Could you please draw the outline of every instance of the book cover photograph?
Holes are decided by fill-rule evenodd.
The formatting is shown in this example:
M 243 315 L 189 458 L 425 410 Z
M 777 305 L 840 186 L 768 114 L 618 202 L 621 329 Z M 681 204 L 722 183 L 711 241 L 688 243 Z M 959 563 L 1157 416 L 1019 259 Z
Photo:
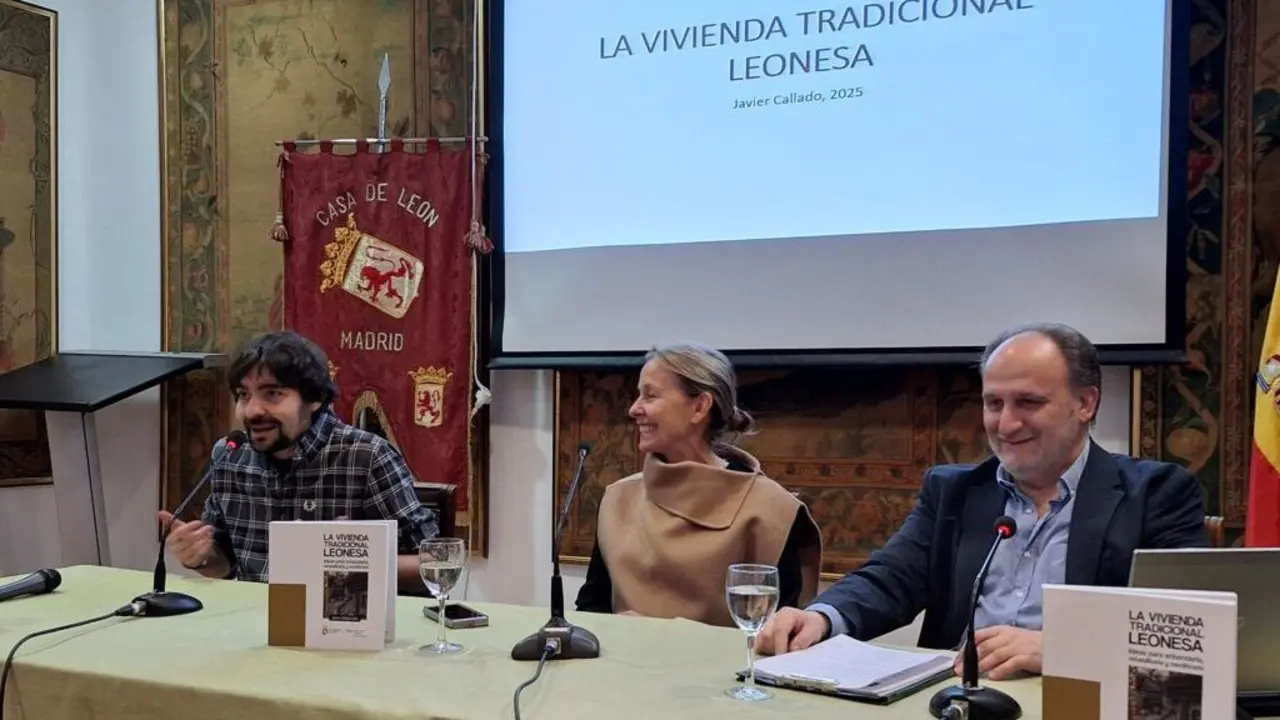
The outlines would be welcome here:
M 1129 693 L 1128 720 L 1202 720 L 1203 675 L 1135 665 L 1129 667 Z
M 394 640 L 394 608 L 396 592 L 396 525 L 394 521 L 348 521 L 314 522 L 271 522 L 269 550 L 268 634 L 271 645 L 357 650 L 378 650 Z
M 331 622 L 362 622 L 368 619 L 368 572 L 334 571 L 326 571 L 324 575 L 324 618 Z
M 1217 593 L 1046 585 L 1043 639 L 1043 687 L 1045 720 L 1196 720 L 1234 717 L 1236 681 L 1237 607 L 1234 593 Z

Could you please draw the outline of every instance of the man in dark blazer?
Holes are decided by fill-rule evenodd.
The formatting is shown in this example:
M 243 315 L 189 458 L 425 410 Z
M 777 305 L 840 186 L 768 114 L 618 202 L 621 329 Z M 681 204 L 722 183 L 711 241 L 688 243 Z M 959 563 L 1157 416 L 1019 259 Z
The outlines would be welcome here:
M 898 532 L 863 565 L 820 594 L 807 610 L 781 609 L 757 637 L 756 650 L 767 654 L 800 650 L 840 632 L 866 641 L 910 624 L 924 611 L 920 647 L 958 649 L 969 621 L 970 596 L 977 573 L 995 538 L 994 523 L 1003 514 L 1017 521 L 1017 534 L 1001 543 L 983 587 L 975 624 L 980 672 L 995 680 L 1041 671 L 1042 583 L 1127 586 L 1132 555 L 1136 548 L 1207 547 L 1203 492 L 1197 479 L 1179 465 L 1134 459 L 1109 453 L 1092 441 L 1089 432 L 1101 400 L 1101 368 L 1095 348 L 1082 334 L 1062 324 L 1040 323 L 1009 329 L 988 345 L 981 362 L 985 429 L 995 457 L 976 465 L 935 467 L 926 474 L 917 505 Z

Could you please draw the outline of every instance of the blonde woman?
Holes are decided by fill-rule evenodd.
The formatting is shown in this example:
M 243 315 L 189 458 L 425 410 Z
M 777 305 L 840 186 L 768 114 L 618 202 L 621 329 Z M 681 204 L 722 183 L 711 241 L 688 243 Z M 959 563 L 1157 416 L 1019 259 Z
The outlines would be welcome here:
M 755 431 L 751 417 L 737 405 L 736 375 L 724 354 L 695 342 L 658 347 L 647 354 L 638 385 L 638 396 L 628 412 L 639 428 L 639 448 L 645 455 L 643 470 L 607 487 L 599 509 L 596 546 L 576 604 L 579 611 L 635 614 L 656 617 L 680 617 L 716 625 L 734 625 L 726 606 L 724 583 L 728 566 L 735 563 L 761 563 L 779 567 L 780 606 L 805 607 L 816 594 L 821 562 L 821 533 L 804 504 L 761 471 L 758 460 L 732 443 L 739 436 Z

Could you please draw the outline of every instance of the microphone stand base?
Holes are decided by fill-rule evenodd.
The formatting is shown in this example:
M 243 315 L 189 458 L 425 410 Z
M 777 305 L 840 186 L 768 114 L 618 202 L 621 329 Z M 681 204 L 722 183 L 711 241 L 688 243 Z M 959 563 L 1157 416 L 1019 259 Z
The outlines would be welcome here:
M 967 712 L 961 715 L 968 720 L 1018 720 L 1022 715 L 1022 709 L 1016 700 L 1001 691 L 987 687 L 966 687 L 962 685 L 956 685 L 939 690 L 930 701 L 930 714 L 936 718 L 942 718 L 945 711 L 952 706 L 967 706 Z
M 555 649 L 548 655 L 547 660 L 569 660 L 598 658 L 600 654 L 600 646 L 597 637 L 589 630 L 569 623 L 562 618 L 553 617 L 541 630 L 521 640 L 512 648 L 511 658 L 517 661 L 536 662 L 540 660 L 548 643 L 555 643 Z
M 204 609 L 202 603 L 194 597 L 183 593 L 173 592 L 151 592 L 135 598 L 133 602 L 143 603 L 143 611 L 139 614 L 144 617 L 169 617 L 190 614 Z

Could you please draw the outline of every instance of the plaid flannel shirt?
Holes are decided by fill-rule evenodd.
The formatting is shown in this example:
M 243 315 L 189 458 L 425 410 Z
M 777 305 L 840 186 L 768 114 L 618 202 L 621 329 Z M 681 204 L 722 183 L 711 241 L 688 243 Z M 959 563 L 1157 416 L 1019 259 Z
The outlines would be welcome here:
M 419 503 L 414 487 L 414 478 L 400 453 L 386 439 L 341 422 L 327 408 L 318 414 L 311 428 L 298 439 L 295 457 L 282 474 L 278 466 L 247 445 L 229 453 L 215 449 L 216 458 L 209 469 L 211 489 L 204 507 L 203 522 L 215 527 L 215 541 L 231 564 L 231 578 L 261 582 L 268 581 L 268 546 L 270 521 L 328 521 L 343 517 L 350 520 L 389 519 L 397 520 L 399 554 L 416 554 L 420 542 L 438 535 L 438 524 L 433 512 Z

